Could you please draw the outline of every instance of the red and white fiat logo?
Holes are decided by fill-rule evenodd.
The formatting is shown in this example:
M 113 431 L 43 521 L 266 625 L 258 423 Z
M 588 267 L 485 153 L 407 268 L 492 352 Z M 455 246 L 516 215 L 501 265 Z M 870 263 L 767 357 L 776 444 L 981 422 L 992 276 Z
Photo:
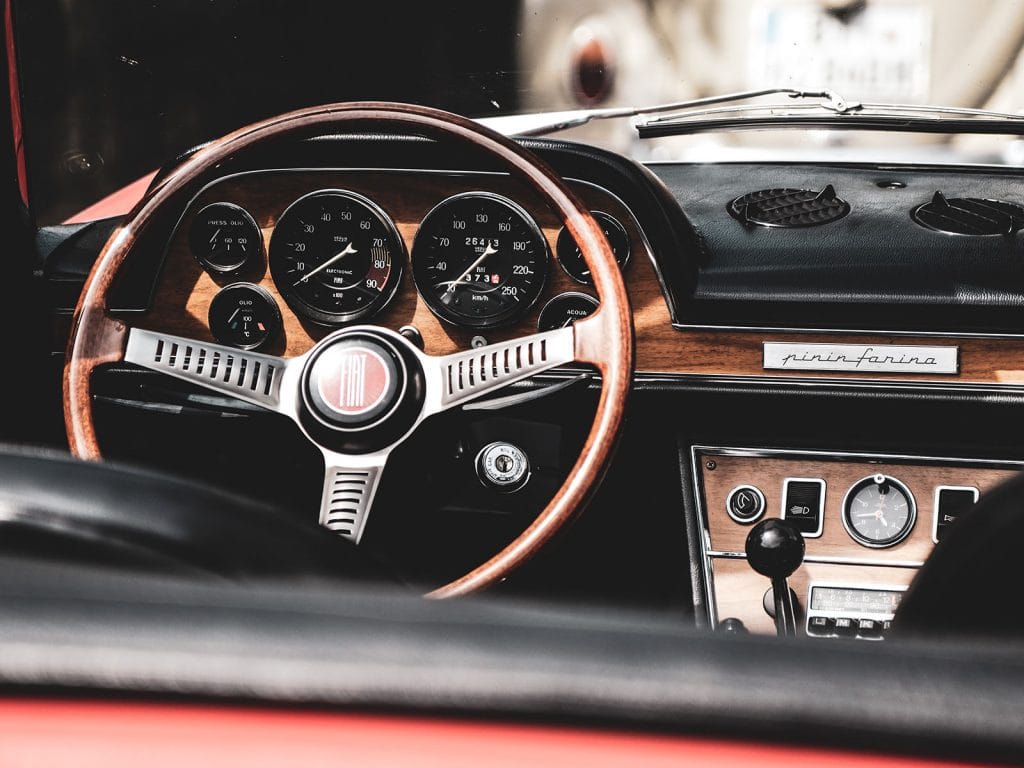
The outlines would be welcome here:
M 317 384 L 320 397 L 327 406 L 338 413 L 347 416 L 359 416 L 376 408 L 386 396 L 391 383 L 391 371 L 386 362 L 378 352 L 363 346 L 347 346 L 326 351 L 318 366 Z

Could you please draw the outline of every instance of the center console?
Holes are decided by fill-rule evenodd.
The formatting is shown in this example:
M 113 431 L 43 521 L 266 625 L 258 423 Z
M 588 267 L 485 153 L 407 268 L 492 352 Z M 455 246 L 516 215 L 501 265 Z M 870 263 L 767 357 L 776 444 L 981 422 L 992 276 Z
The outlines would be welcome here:
M 955 532 L 955 521 L 991 488 L 1015 474 L 1022 465 L 1013 462 L 831 452 L 774 450 L 693 446 L 691 459 L 696 501 L 692 530 L 697 530 L 709 624 L 760 633 L 776 633 L 771 581 L 753 569 L 747 560 L 747 537 L 758 522 L 772 517 L 784 520 L 804 537 L 805 552 L 802 563 L 789 578 L 799 631 L 816 638 L 847 637 L 878 641 L 886 635 L 904 591 L 938 542 Z

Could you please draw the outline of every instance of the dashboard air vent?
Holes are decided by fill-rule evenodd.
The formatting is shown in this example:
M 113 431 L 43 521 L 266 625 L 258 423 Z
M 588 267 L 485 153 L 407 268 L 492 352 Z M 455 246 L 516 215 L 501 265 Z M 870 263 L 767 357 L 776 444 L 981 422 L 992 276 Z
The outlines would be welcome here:
M 797 228 L 823 225 L 840 219 L 850 213 L 850 205 L 837 196 L 832 184 L 819 191 L 783 188 L 756 191 L 734 199 L 728 206 L 729 212 L 745 225 L 785 228 Z
M 1000 200 L 973 198 L 954 198 L 948 199 L 938 190 L 930 201 L 914 209 L 912 216 L 917 223 L 927 228 L 945 233 L 976 236 L 997 235 L 1012 235 L 1019 230 L 1024 228 L 1024 208 L 1016 204 Z

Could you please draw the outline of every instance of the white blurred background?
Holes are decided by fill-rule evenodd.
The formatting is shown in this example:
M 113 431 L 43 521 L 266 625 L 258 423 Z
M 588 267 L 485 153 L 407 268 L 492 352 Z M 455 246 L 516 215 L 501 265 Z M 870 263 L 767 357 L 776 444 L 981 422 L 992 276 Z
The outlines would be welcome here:
M 986 108 L 1015 113 L 1024 111 L 1024 1 L 1007 0 L 524 0 L 519 47 L 524 112 L 584 107 L 652 104 L 760 87 L 831 88 L 851 100 Z M 837 158 L 937 162 L 963 161 L 1020 164 L 1024 159 L 1021 142 L 998 136 L 949 137 L 887 133 L 809 132 L 732 133 L 640 142 L 627 120 L 589 125 L 563 134 L 567 138 L 593 142 L 644 159 L 737 159 L 770 153 L 773 159 Z

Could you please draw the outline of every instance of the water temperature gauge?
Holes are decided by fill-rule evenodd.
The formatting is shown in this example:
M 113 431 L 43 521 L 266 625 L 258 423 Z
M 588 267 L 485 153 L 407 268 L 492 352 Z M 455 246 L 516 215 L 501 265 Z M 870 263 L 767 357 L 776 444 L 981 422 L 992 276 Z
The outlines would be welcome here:
M 277 333 L 281 326 L 281 315 L 276 303 L 270 293 L 258 286 L 247 283 L 235 283 L 224 288 L 215 296 L 210 306 L 208 319 L 210 328 L 214 336 L 219 342 L 245 350 L 252 350 L 262 345 Z

